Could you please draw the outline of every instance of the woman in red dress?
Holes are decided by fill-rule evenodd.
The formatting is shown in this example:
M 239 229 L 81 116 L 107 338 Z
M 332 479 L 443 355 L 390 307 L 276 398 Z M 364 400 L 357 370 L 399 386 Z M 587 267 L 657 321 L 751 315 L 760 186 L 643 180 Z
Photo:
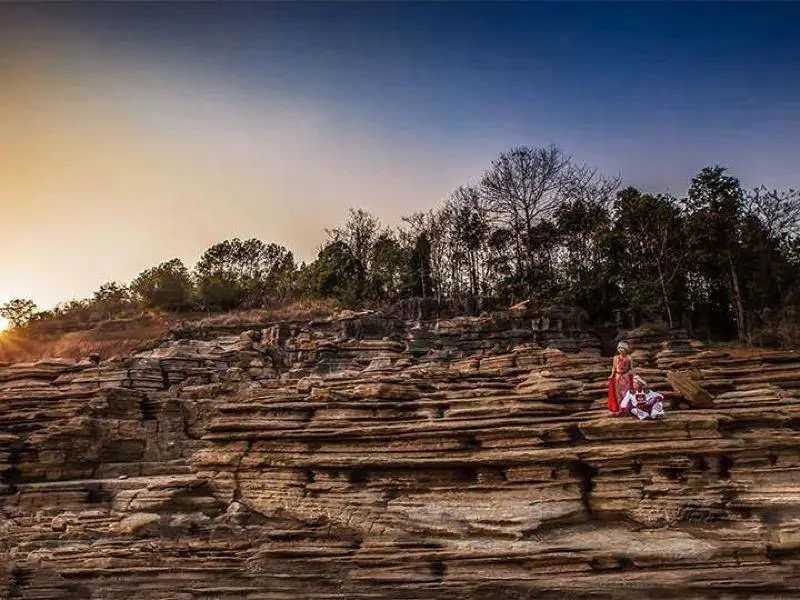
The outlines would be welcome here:
M 611 375 L 609 378 L 608 405 L 610 411 L 617 415 L 621 414 L 620 408 L 620 404 L 626 393 L 633 388 L 633 364 L 629 352 L 630 348 L 627 342 L 621 340 L 617 347 L 617 353 L 613 359 Z

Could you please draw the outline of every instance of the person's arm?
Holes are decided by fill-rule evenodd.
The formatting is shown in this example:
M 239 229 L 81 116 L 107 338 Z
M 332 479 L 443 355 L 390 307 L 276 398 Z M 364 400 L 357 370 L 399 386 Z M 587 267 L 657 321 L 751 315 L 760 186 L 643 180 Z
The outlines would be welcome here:
M 616 357 L 612 357 L 612 366 L 611 373 L 609 377 L 609 379 L 613 379 L 614 376 L 616 372 Z

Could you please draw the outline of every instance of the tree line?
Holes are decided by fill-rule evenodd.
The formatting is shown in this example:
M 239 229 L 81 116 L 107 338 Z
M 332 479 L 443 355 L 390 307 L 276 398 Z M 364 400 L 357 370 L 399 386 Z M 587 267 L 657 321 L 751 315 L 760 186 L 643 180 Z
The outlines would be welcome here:
M 432 297 L 455 312 L 475 313 L 529 300 L 540 307 L 558 303 L 583 308 L 594 323 L 630 326 L 650 320 L 688 328 L 696 335 L 752 342 L 769 341 L 795 342 L 800 304 L 800 196 L 795 190 L 743 189 L 738 180 L 719 165 L 704 168 L 690 181 L 685 197 L 644 193 L 571 158 L 557 147 L 517 147 L 499 155 L 474 184 L 458 187 L 444 203 L 428 211 L 409 215 L 396 227 L 384 227 L 377 217 L 361 209 L 351 209 L 343 225 L 329 229 L 314 261 L 298 264 L 290 249 L 255 239 L 222 241 L 206 250 L 192 270 L 175 258 L 144 271 L 129 284 L 104 283 L 91 299 L 67 302 L 36 318 L 59 318 L 96 309 L 111 314 L 132 306 L 179 312 L 191 310 L 221 311 L 272 306 L 300 298 L 333 298 L 346 307 L 381 306 L 409 297 Z M 6 304 L 0 313 L 17 322 Z

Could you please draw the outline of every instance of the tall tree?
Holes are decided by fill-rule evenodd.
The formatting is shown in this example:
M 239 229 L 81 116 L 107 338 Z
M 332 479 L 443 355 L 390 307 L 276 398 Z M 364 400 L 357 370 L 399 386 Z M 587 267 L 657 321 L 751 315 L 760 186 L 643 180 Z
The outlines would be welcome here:
M 401 245 L 406 249 L 409 259 L 408 269 L 405 271 L 402 286 L 403 292 L 406 296 L 415 297 L 433 297 L 435 285 L 432 278 L 431 249 L 429 225 L 429 216 L 423 213 L 417 213 L 403 218 L 404 225 L 398 229 L 398 237 Z
M 454 191 L 448 202 L 450 226 L 451 260 L 453 264 L 453 274 L 456 279 L 466 279 L 467 293 L 480 304 L 480 299 L 487 292 L 486 269 L 486 262 L 488 250 L 488 241 L 492 226 L 491 218 L 483 198 L 477 188 L 463 185 Z
M 400 235 L 407 245 L 413 245 L 409 288 L 413 290 L 413 294 L 425 297 L 432 297 L 441 302 L 449 296 L 448 277 L 448 228 L 449 210 L 445 206 L 425 213 L 417 213 L 404 218 L 405 227 L 400 231 Z
M 687 221 L 687 231 L 693 244 L 694 258 L 698 265 L 705 269 L 705 274 L 712 279 L 725 273 L 731 297 L 738 339 L 742 342 L 746 340 L 748 331 L 740 277 L 737 265 L 740 247 L 739 238 L 744 206 L 744 193 L 737 178 L 726 175 L 726 169 L 720 166 L 703 168 L 691 181 L 685 204 L 689 214 Z
M 492 163 L 490 168 L 481 178 L 481 189 L 489 208 L 512 235 L 516 267 L 516 274 L 527 293 L 532 291 L 533 257 L 537 238 L 536 227 L 540 222 L 554 215 L 563 198 L 562 193 L 565 187 L 565 176 L 571 161 L 556 145 L 544 148 L 518 147 L 502 153 Z
M 409 263 L 409 253 L 402 246 L 394 233 L 390 231 L 383 231 L 376 238 L 373 245 L 367 287 L 369 297 L 378 302 L 396 301 L 401 293 Z
M 793 300 L 796 296 L 797 282 L 800 278 L 800 256 L 796 253 L 800 246 L 800 195 L 794 190 L 769 190 L 761 185 L 747 194 L 746 208 L 741 227 L 741 262 L 746 310 L 751 321 L 761 327 L 769 327 L 776 314 L 791 312 Z
M 556 216 L 556 228 L 559 241 L 557 255 L 557 299 L 563 304 L 580 306 L 593 319 L 610 319 L 618 299 L 618 266 L 621 261 L 615 261 L 612 255 L 611 216 L 606 203 L 577 199 L 560 207 Z
M 295 266 L 292 253 L 282 246 L 272 243 L 267 244 L 257 239 L 242 240 L 235 238 L 215 244 L 204 252 L 195 268 L 195 276 L 199 298 L 206 308 L 227 310 L 238 307 L 256 307 L 263 306 L 269 298 L 284 298 L 290 289 L 291 279 Z
M 353 254 L 347 244 L 342 241 L 330 241 L 321 248 L 315 261 L 308 266 L 306 274 L 309 290 L 314 296 L 338 299 L 347 306 L 360 306 L 364 302 L 363 291 L 363 283 L 365 276 L 362 263 Z
M 747 196 L 747 212 L 757 218 L 771 237 L 784 240 L 791 240 L 800 236 L 800 192 L 793 189 L 783 190 L 769 189 L 764 186 L 760 186 L 753 189 Z
M 606 202 L 618 185 L 618 179 L 608 179 L 585 165 L 576 164 L 555 145 L 543 148 L 517 147 L 501 154 L 482 177 L 480 188 L 488 208 L 509 235 L 515 264 L 515 276 L 522 292 L 530 296 L 537 292 L 544 297 L 553 293 L 554 269 L 558 238 L 554 223 L 558 210 L 565 204 L 580 200 L 586 202 Z
M 359 302 L 363 302 L 367 294 L 366 286 L 368 274 L 370 269 L 374 243 L 381 230 L 380 221 L 370 213 L 362 209 L 351 208 L 346 221 L 343 226 L 326 230 L 330 243 L 342 244 L 347 248 L 348 260 L 355 260 L 358 264 L 358 268 L 352 268 L 352 276 L 356 278 L 353 283 L 353 291 Z
M 688 252 L 684 240 L 683 221 L 679 205 L 671 198 L 661 195 L 655 196 L 641 193 L 631 186 L 619 193 L 614 204 L 616 234 L 620 239 L 626 254 L 619 267 L 624 277 L 623 283 L 627 297 L 639 309 L 655 309 L 665 317 L 670 327 L 674 327 L 673 306 L 681 302 L 678 296 L 683 287 Z

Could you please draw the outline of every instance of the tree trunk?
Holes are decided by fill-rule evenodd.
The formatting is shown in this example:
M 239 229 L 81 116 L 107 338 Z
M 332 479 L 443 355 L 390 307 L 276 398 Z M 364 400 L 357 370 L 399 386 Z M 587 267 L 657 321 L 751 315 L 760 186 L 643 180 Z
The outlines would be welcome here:
M 672 329 L 673 327 L 673 319 L 669 302 L 667 291 L 665 286 L 663 273 L 659 262 L 656 262 L 659 276 L 659 280 L 664 300 L 668 318 L 669 328 Z
M 738 334 L 738 338 L 740 342 L 746 341 L 746 325 L 742 298 L 738 275 L 731 257 L 729 253 L 728 258 L 734 302 L 734 309 L 736 317 Z

